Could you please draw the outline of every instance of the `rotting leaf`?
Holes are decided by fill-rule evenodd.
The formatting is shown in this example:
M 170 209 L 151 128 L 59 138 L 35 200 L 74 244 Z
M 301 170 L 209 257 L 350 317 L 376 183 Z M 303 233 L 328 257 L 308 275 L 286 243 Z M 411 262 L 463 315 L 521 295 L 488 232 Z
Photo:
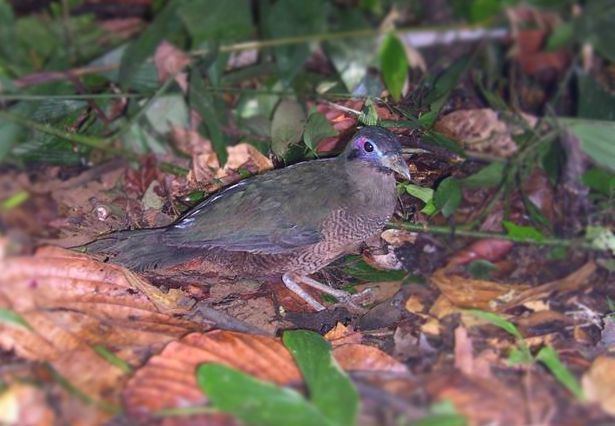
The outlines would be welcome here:
M 589 401 L 595 402 L 599 403 L 601 408 L 612 416 L 615 416 L 615 358 L 603 355 L 596 358 L 589 369 L 584 375 L 582 379 L 582 385 L 584 393 Z

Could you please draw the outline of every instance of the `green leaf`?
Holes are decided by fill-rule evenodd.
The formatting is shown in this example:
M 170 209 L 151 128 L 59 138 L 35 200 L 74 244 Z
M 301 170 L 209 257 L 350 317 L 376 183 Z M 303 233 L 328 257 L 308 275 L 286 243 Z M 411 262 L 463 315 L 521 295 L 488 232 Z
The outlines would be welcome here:
M 606 250 L 610 251 L 615 256 L 615 235 L 611 229 L 605 227 L 599 226 L 587 226 L 586 231 L 585 239 L 591 243 L 592 247 L 601 250 Z
M 349 275 L 361 281 L 374 282 L 399 281 L 405 278 L 406 274 L 406 271 L 390 270 L 382 270 L 374 268 L 366 263 L 360 256 L 348 256 L 344 265 L 344 272 Z
M 459 205 L 462 199 L 462 194 L 460 185 L 458 180 L 452 177 L 448 177 L 440 183 L 434 194 L 434 203 L 438 209 L 440 209 L 445 217 L 450 217 L 455 211 Z
M 509 237 L 515 241 L 522 241 L 520 242 L 531 240 L 540 242 L 544 240 L 544 235 L 538 230 L 532 226 L 528 226 L 518 225 L 512 222 L 508 221 L 502 221 L 502 224 L 506 230 Z
M 509 365 L 513 366 L 520 365 L 526 365 L 534 363 L 534 359 L 529 349 L 525 343 L 517 345 L 511 349 L 508 355 L 507 361 Z
M 352 426 L 356 424 L 359 406 L 359 398 L 358 393 L 348 376 L 339 366 L 331 354 L 330 344 L 318 334 L 310 331 L 297 330 L 293 331 L 286 331 L 283 336 L 283 342 L 292 354 L 302 373 L 309 391 L 310 399 L 314 404 L 333 425 L 346 426 Z
M 579 400 L 584 400 L 585 398 L 582 388 L 578 381 L 566 366 L 562 363 L 553 347 L 549 346 L 544 346 L 538 353 L 536 357 L 537 360 L 545 365 L 557 380 L 564 386 Z
M 615 194 L 615 174 L 606 171 L 595 167 L 583 174 L 582 179 L 583 184 L 590 188 L 607 196 L 611 196 Z
M 25 329 L 31 332 L 33 329 L 25 319 L 20 315 L 11 310 L 4 308 L 0 308 L 0 323 L 6 325 Z
M 493 263 L 484 259 L 475 260 L 468 264 L 467 270 L 474 278 L 481 279 L 488 279 L 493 271 L 498 268 Z
M 132 367 L 127 362 L 116 355 L 103 345 L 94 345 L 92 348 L 95 352 L 109 363 L 117 367 L 125 373 L 132 373 Z
M 557 50 L 566 46 L 574 39 L 574 27 L 573 23 L 569 22 L 563 22 L 565 23 L 560 23 L 554 28 L 547 41 L 546 50 L 551 51 Z
M 470 188 L 490 188 L 499 185 L 502 181 L 506 167 L 505 163 L 499 162 L 493 162 L 486 166 L 476 173 L 465 178 L 460 181 L 462 186 Z
M 581 147 L 585 153 L 595 161 L 595 163 L 615 172 L 615 143 L 613 143 L 613 136 L 615 133 L 615 122 L 590 120 L 572 119 L 565 119 L 564 122 L 574 134 L 581 142 Z
M 421 212 L 427 215 L 433 215 L 437 210 L 433 199 L 434 191 L 430 188 L 421 187 L 417 185 L 411 184 L 405 184 L 404 187 L 406 192 L 415 197 L 426 203 Z
M 192 0 L 182 3 L 178 12 L 193 40 L 193 45 L 198 45 L 204 42 L 238 41 L 248 38 L 253 33 L 250 0 L 227 0 L 223 1 L 213 0 Z
M 30 194 L 25 190 L 21 190 L 16 192 L 12 195 L 5 199 L 0 202 L 0 211 L 7 211 L 17 207 L 22 204 L 30 198 Z
M 291 100 L 282 100 L 279 104 L 274 113 L 271 126 L 271 147 L 273 152 L 280 158 L 284 158 L 291 145 L 294 145 L 301 141 L 301 137 L 304 129 L 305 115 L 303 108 L 298 102 Z
M 364 104 L 360 114 L 359 115 L 358 120 L 362 123 L 367 126 L 374 126 L 378 124 L 379 119 L 377 110 L 374 102 L 371 97 L 368 97 Z
M 466 419 L 458 413 L 454 405 L 449 401 L 445 400 L 432 404 L 429 408 L 429 414 L 425 417 L 411 423 L 412 426 L 463 426 L 467 425 Z
M 328 137 L 336 136 L 338 133 L 322 113 L 315 112 L 309 115 L 305 128 L 303 136 L 305 144 L 314 151 L 320 141 Z
M 248 424 L 268 426 L 282 426 L 291 425 L 311 426 L 315 424 L 329 425 L 330 424 L 318 410 L 299 393 L 291 389 L 279 387 L 272 383 L 262 381 L 229 367 L 217 364 L 201 364 L 197 370 L 197 381 L 199 386 L 207 396 L 213 406 L 222 411 L 230 413 Z
M 379 53 L 380 61 L 380 67 L 383 79 L 388 90 L 395 101 L 400 100 L 404 84 L 408 74 L 409 66 L 403 44 L 394 33 L 389 33 L 382 42 Z
M 203 124 L 207 130 L 206 134 L 209 138 L 218 157 L 221 167 L 225 164 L 227 160 L 228 154 L 226 149 L 227 145 L 225 137 L 222 131 L 222 125 L 219 118 L 219 112 L 215 106 L 215 101 L 212 93 L 207 92 L 202 76 L 196 70 L 192 70 L 190 79 L 189 100 L 191 106 L 197 110 L 203 119 Z
M 590 75 L 580 72 L 577 73 L 578 95 L 577 116 L 581 118 L 601 120 L 615 120 L 615 92 L 609 91 L 604 87 Z
M 505 319 L 499 315 L 495 313 L 480 310 L 476 309 L 465 310 L 465 312 L 484 320 L 502 329 L 513 336 L 517 339 L 522 340 L 523 337 L 515 325 L 511 322 Z
M 264 20 L 267 35 L 274 38 L 298 37 L 323 33 L 326 29 L 326 16 L 328 4 L 321 0 L 286 0 L 282 1 L 276 1 L 270 9 Z M 284 46 L 274 48 L 276 64 L 286 82 L 290 82 L 295 76 L 309 56 L 310 50 L 308 42 Z
M 612 24 L 615 22 L 615 3 L 610 0 L 592 0 L 586 4 L 582 15 L 574 22 L 576 38 L 589 43 L 593 45 L 597 51 L 611 62 L 615 62 L 615 44 L 611 41 L 615 39 L 615 25 Z
M 159 43 L 170 35 L 179 31 L 181 27 L 181 22 L 177 14 L 177 8 L 180 2 L 176 1 L 170 1 L 134 42 L 131 43 L 122 56 L 119 73 L 119 80 L 122 87 L 126 88 L 130 87 L 136 73 L 147 58 L 151 56 L 154 52 Z

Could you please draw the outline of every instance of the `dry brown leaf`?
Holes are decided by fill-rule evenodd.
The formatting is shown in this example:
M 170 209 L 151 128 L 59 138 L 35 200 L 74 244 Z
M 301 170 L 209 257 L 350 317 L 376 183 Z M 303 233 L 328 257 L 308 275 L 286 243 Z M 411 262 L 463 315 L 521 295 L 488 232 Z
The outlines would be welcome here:
M 518 130 L 501 119 L 495 111 L 487 108 L 479 109 L 458 110 L 450 113 L 440 118 L 435 125 L 436 130 L 457 141 L 470 151 L 486 153 L 500 157 L 508 158 L 517 151 L 517 146 L 512 137 Z
M 501 312 L 526 303 L 544 298 L 555 293 L 565 293 L 581 289 L 591 284 L 590 277 L 595 271 L 597 267 L 593 261 L 589 261 L 577 270 L 562 279 L 557 280 L 524 290 L 509 301 L 504 305 L 500 307 Z
M 0 349 L 11 351 L 28 360 L 50 363 L 57 372 L 80 391 L 98 401 L 113 405 L 119 405 L 119 392 L 127 372 L 104 359 L 92 347 L 100 345 L 131 365 L 140 365 L 149 354 L 158 351 L 168 342 L 192 330 L 202 329 L 202 325 L 179 319 L 164 312 L 186 312 L 187 308 L 179 303 L 176 294 L 167 299 L 164 294 L 133 274 L 120 267 L 99 262 L 82 254 L 52 247 L 40 249 L 35 256 L 8 258 L 0 261 L 0 307 L 18 313 L 31 328 L 6 324 L 0 325 Z M 79 403 L 76 398 L 67 398 L 61 402 L 63 416 L 76 411 L 66 407 Z M 111 413 L 99 411 L 91 404 L 87 410 L 99 421 L 108 417 Z
M 424 310 L 424 306 L 419 296 L 415 295 L 411 295 L 406 301 L 405 306 L 405 308 L 408 312 L 416 314 L 422 314 L 423 310 Z
M 223 175 L 228 174 L 230 170 L 235 171 L 242 168 L 246 169 L 252 173 L 259 173 L 271 169 L 273 165 L 270 159 L 264 155 L 253 146 L 246 143 L 241 143 L 234 146 L 227 147 L 228 154 L 228 158 L 223 170 Z M 221 177 L 219 174 L 217 177 Z
M 442 293 L 451 303 L 457 307 L 466 308 L 474 308 L 493 311 L 498 307 L 498 303 L 509 300 L 513 296 L 526 289 L 529 286 L 521 285 L 515 285 L 501 284 L 490 281 L 467 278 L 457 275 L 447 275 L 447 268 L 442 268 L 434 272 L 430 279 L 432 283 L 438 287 Z
M 13 384 L 0 393 L 0 424 L 5 425 L 33 425 L 42 426 L 58 424 L 57 420 L 52 408 L 48 406 L 45 393 L 42 389 L 33 385 L 21 384 Z
M 273 382 L 279 385 L 301 382 L 301 376 L 289 352 L 278 339 L 269 337 L 217 330 L 206 333 L 193 333 L 167 345 L 161 353 L 150 358 L 144 367 L 137 371 L 128 383 L 123 393 L 123 399 L 127 414 L 143 421 L 162 409 L 194 406 L 205 404 L 206 398 L 197 386 L 195 372 L 198 364 L 210 362 L 220 363 L 242 371 L 259 379 Z
M 407 373 L 407 367 L 403 364 L 381 350 L 375 347 L 358 344 L 346 344 L 334 348 L 333 355 L 339 364 L 344 370 L 365 371 L 384 371 L 394 373 Z
M 599 356 L 593 363 L 590 369 L 584 375 L 582 379 L 583 389 L 587 398 L 591 401 L 599 403 L 603 410 L 611 415 L 615 416 L 615 357 Z
M 334 347 L 346 344 L 354 343 L 356 344 L 361 343 L 362 339 L 362 334 L 354 330 L 355 329 L 351 326 L 348 327 L 338 321 L 335 327 L 325 334 L 324 338 L 329 341 L 332 345 Z
M 188 88 L 186 73 L 180 73 L 191 61 L 189 55 L 184 52 L 165 40 L 163 40 L 158 46 L 154 55 L 154 62 L 160 82 L 166 81 L 169 78 L 175 76 L 176 81 L 184 93 L 186 93 Z
M 475 242 L 456 253 L 448 262 L 448 266 L 463 265 L 479 259 L 486 260 L 493 262 L 499 260 L 507 254 L 512 248 L 514 244 L 512 241 L 499 239 L 482 239 Z
M 484 425 L 488 424 L 514 426 L 526 426 L 528 422 L 525 417 L 524 410 L 524 397 L 521 392 L 506 385 L 495 379 L 488 379 L 477 377 L 469 377 L 460 373 L 444 375 L 440 374 L 428 383 L 428 390 L 431 395 L 439 400 L 449 401 L 454 404 L 457 411 L 467 419 L 469 425 Z

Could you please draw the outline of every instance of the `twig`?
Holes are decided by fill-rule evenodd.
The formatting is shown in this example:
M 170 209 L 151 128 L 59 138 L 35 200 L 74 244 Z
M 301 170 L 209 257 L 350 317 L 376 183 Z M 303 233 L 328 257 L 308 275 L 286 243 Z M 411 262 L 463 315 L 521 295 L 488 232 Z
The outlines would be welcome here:
M 539 240 L 528 238 L 522 238 L 494 232 L 465 230 L 443 226 L 432 226 L 402 222 L 388 223 L 387 228 L 392 229 L 399 229 L 415 232 L 473 238 L 482 239 L 486 238 L 507 240 L 524 244 L 544 246 L 567 247 L 572 247 L 599 251 L 601 250 L 584 241 L 576 239 L 546 238 Z

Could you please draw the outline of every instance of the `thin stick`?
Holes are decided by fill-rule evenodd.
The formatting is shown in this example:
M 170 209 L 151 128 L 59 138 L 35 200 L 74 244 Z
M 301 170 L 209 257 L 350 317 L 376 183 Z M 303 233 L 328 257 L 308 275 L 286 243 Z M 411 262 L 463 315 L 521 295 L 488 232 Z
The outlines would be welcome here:
M 543 246 L 566 247 L 572 247 L 600 251 L 599 249 L 586 242 L 576 239 L 545 238 L 541 240 L 537 240 L 528 238 L 521 238 L 499 233 L 483 231 L 475 231 L 458 229 L 454 229 L 450 227 L 442 226 L 430 226 L 418 224 L 414 224 L 405 222 L 388 223 L 387 228 L 392 229 L 397 229 L 406 230 L 414 232 L 453 236 L 466 237 L 470 238 L 483 239 L 487 238 L 508 240 L 519 243 L 526 244 Z

